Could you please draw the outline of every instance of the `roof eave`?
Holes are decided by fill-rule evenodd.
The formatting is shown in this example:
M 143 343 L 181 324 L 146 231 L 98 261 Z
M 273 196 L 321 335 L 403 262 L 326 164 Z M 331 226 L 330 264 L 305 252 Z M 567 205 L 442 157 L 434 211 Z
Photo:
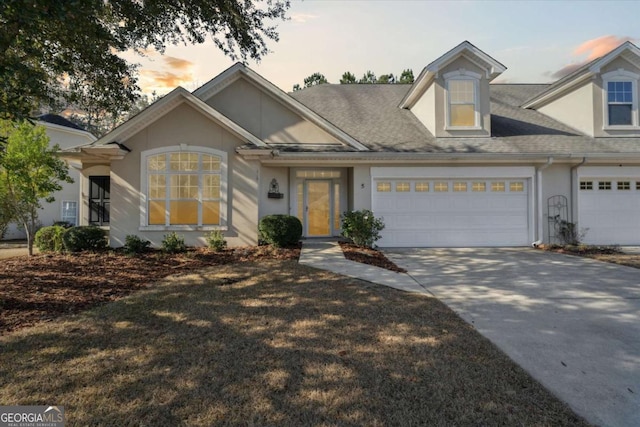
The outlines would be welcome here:
M 582 75 L 581 75 L 550 91 L 544 92 L 530 100 L 520 106 L 525 109 L 530 108 L 535 109 L 546 104 L 546 103 L 576 86 L 581 83 L 593 77 L 596 74 L 590 71 Z

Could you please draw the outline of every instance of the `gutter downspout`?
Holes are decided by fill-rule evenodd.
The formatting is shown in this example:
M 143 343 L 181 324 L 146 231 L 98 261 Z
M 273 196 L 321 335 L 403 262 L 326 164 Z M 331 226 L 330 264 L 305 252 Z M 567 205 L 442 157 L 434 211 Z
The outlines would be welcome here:
M 575 177 L 577 173 L 577 169 L 587 163 L 587 157 L 583 157 L 581 162 L 571 167 L 570 172 L 570 180 L 571 214 L 571 222 L 575 224 L 575 220 L 574 215 L 575 209 L 573 208 L 577 206 L 577 193 L 574 188 L 575 186 Z
M 536 238 L 533 244 L 534 248 L 543 242 L 543 233 L 544 235 L 543 226 L 543 218 L 542 189 L 542 171 L 552 165 L 554 160 L 553 157 L 549 156 L 545 164 L 536 168 L 535 173 L 536 180 L 537 208 L 537 223 Z

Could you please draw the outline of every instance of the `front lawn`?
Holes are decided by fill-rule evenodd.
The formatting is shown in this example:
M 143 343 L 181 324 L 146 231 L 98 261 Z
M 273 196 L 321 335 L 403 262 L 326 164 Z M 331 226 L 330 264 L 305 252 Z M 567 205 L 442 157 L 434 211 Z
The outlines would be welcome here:
M 151 288 L 85 312 L 9 332 L 0 338 L 0 403 L 5 404 L 55 404 L 65 406 L 69 426 L 96 425 L 372 425 L 587 425 L 437 299 L 406 293 L 302 266 L 294 261 L 264 260 L 208 267 L 165 279 Z

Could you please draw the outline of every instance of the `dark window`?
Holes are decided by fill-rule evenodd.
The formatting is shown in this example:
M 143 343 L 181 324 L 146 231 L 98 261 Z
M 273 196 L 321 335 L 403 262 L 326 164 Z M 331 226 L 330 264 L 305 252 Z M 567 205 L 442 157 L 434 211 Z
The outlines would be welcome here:
M 89 208 L 90 212 L 89 217 L 89 223 L 93 225 L 108 225 L 110 218 L 110 176 L 89 176 Z
M 632 82 L 608 82 L 607 89 L 608 111 L 609 125 L 632 125 L 632 113 L 633 99 Z

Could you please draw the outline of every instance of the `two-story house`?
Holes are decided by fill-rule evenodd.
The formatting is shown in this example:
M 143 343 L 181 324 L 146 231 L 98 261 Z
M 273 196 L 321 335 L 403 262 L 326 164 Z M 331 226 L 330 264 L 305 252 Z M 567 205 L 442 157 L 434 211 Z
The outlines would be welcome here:
M 340 214 L 346 210 L 370 209 L 386 223 L 379 246 L 525 246 L 537 241 L 554 241 L 561 221 L 577 223 L 580 228 L 588 228 L 584 241 L 599 244 L 640 244 L 640 118 L 638 113 L 640 49 L 628 42 L 553 84 L 491 84 L 507 67 L 465 40 L 425 67 L 412 85 L 321 85 L 287 94 L 244 65 L 234 65 L 192 93 L 180 87 L 96 142 L 67 152 L 67 156 L 81 162 L 81 223 L 101 223 L 90 190 L 99 176 L 110 186 L 110 236 L 113 247 L 122 245 L 127 234 L 136 234 L 158 245 L 167 231 L 176 230 L 192 245 L 204 244 L 203 235 L 207 230 L 222 229 L 230 245 L 256 244 L 258 219 L 268 214 L 290 214 L 301 218 L 306 238 L 340 235 Z

